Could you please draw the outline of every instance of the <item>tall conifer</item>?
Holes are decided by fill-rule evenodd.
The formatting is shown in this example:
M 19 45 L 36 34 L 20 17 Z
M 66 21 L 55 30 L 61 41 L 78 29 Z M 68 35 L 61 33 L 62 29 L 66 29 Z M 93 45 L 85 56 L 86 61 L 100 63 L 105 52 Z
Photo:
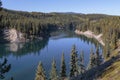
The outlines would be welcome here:
M 94 67 L 95 65 L 95 56 L 93 50 L 94 49 L 91 49 L 89 62 L 87 70 L 88 69 L 90 69 Z
M 64 53 L 62 55 L 61 61 L 61 65 L 60 76 L 61 78 L 65 78 L 66 76 L 66 66 L 65 62 Z
M 79 61 L 79 71 L 78 69 L 79 73 L 80 74 L 81 74 L 85 72 L 84 59 L 84 53 L 85 52 L 81 51 Z
M 46 80 L 46 78 L 45 71 L 43 67 L 42 62 L 40 62 L 37 68 L 37 70 L 35 80 Z
M 77 57 L 77 53 L 75 45 L 73 45 L 71 52 L 70 65 L 70 77 L 74 76 L 78 73 L 77 64 L 78 66 L 77 60 L 78 62 Z
M 99 48 L 97 46 L 95 57 L 95 65 L 98 66 L 101 64 L 102 60 L 102 58 L 99 52 Z
M 56 62 L 54 58 L 52 62 L 52 67 L 50 73 L 50 80 L 58 80 L 57 70 L 56 67 Z

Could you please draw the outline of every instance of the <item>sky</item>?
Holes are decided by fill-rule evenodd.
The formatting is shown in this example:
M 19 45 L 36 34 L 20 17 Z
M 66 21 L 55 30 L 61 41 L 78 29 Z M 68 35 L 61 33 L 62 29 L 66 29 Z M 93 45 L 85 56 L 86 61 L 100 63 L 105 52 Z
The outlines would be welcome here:
M 52 12 L 71 12 L 82 13 L 87 14 L 91 13 L 89 14 L 94 13 L 101 14 L 116 15 L 120 15 L 120 0 L 2 0 L 3 5 L 2 7 L 9 9 L 22 11 L 26 11 L 33 12 L 31 11 L 38 12 L 43 12 L 47 13 Z

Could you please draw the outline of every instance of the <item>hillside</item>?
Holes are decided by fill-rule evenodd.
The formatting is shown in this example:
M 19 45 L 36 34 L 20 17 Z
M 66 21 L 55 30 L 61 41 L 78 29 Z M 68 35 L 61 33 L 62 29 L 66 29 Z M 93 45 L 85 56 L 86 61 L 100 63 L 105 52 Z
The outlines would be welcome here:
M 99 79 L 104 80 L 119 80 L 120 79 L 119 75 L 120 77 L 120 41 L 119 39 L 117 44 L 119 47 L 113 51 L 111 57 L 106 60 L 107 61 L 112 60 L 115 62 L 113 63 L 104 70 L 103 70 L 99 76 L 98 77 Z M 116 60 L 113 58 L 117 57 L 117 59 Z
M 73 13 L 58 13 L 54 12 L 50 13 L 34 12 L 29 12 L 17 11 L 5 9 L 4 9 L 0 12 L 0 16 L 2 19 L 0 22 L 0 32 L 4 32 L 3 30 L 9 29 L 8 30 L 14 29 L 15 33 L 16 36 L 18 31 L 19 32 L 22 34 L 24 34 L 24 38 L 27 39 L 32 39 L 41 38 L 48 39 L 50 35 L 50 33 L 56 30 L 61 30 L 59 29 L 66 30 L 73 30 L 71 31 L 78 30 L 84 32 L 89 30 L 95 34 L 98 35 L 98 34 L 102 34 L 104 36 L 100 37 L 105 44 L 105 46 L 103 46 L 103 54 L 105 61 L 105 63 L 113 58 L 113 55 L 116 53 L 114 51 L 119 48 L 119 45 L 117 45 L 118 41 L 119 38 L 120 40 L 120 16 L 114 16 L 99 14 L 83 14 L 77 13 L 79 14 Z M 119 70 L 119 64 L 120 66 L 119 60 L 117 60 L 114 62 L 109 67 L 107 64 L 107 68 L 101 73 L 101 77 L 99 77 L 106 80 L 108 79 L 110 79 L 106 77 L 111 77 L 114 75 L 118 74 L 120 72 L 116 72 Z M 15 38 L 15 42 L 16 40 L 18 38 Z M 116 68 L 111 68 L 111 67 L 115 67 Z M 115 69 L 116 70 L 111 70 L 111 69 Z M 114 56 L 115 57 L 119 56 L 117 55 L 118 56 Z M 102 67 L 101 67 L 102 69 L 104 68 Z M 2 39 L 2 36 L 1 37 Z
M 87 25 L 86 24 L 86 22 L 91 21 L 95 21 L 105 18 L 109 17 L 107 15 L 97 14 L 86 14 L 88 15 L 84 14 L 68 13 L 58 13 L 54 12 L 50 13 L 34 12 L 30 12 L 18 11 L 13 10 L 3 9 L 0 14 L 2 19 L 0 26 L 0 30 L 6 29 L 10 29 L 14 28 L 15 29 L 19 32 L 23 33 L 25 38 L 33 38 L 31 39 L 38 37 L 49 37 L 49 33 L 52 31 L 60 29 L 69 30 L 76 30 L 74 29 L 80 25 L 83 26 Z

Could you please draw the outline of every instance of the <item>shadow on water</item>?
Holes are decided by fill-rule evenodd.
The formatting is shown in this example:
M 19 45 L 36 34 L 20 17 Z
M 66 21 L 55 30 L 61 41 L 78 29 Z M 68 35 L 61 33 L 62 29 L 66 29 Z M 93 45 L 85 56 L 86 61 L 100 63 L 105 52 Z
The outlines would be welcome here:
M 30 42 L 22 43 L 14 43 L 4 44 L 0 44 L 0 56 L 1 58 L 5 56 L 8 56 L 12 54 L 14 56 L 18 57 L 23 56 L 29 54 L 39 54 L 40 50 L 44 48 L 48 43 L 48 39 L 44 40 L 40 41 L 42 40 L 35 40 Z

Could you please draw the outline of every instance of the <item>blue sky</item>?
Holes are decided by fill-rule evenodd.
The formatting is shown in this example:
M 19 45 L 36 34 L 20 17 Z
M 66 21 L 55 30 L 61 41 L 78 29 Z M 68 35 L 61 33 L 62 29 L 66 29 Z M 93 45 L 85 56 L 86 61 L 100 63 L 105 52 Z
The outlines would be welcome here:
M 17 10 L 28 11 L 45 12 L 70 12 L 83 13 L 87 14 L 88 13 L 98 13 L 114 15 L 120 15 L 120 0 L 2 0 L 3 4 L 4 9 L 5 8 Z

